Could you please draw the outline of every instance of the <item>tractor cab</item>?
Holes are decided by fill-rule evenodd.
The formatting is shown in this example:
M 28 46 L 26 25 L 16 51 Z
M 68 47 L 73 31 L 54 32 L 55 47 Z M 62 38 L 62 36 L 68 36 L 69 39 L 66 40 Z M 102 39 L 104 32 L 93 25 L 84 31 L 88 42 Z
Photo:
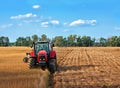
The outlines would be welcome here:
M 49 42 L 43 42 L 45 41 L 41 42 L 35 42 L 33 43 L 34 51 L 35 55 L 37 56 L 39 51 L 45 50 L 48 56 L 51 50 L 51 46 Z

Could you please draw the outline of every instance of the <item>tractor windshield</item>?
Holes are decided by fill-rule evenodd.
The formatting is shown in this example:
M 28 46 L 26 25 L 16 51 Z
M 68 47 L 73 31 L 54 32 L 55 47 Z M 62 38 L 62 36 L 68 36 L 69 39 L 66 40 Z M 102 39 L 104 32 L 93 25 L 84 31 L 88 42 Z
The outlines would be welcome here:
M 35 45 L 36 55 L 39 51 L 44 50 L 48 53 L 49 53 L 49 43 L 38 43 Z

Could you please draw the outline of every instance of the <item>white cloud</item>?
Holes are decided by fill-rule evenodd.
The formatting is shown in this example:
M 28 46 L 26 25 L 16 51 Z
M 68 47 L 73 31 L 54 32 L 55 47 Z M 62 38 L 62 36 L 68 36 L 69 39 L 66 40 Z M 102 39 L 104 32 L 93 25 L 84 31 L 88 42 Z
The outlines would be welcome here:
M 63 23 L 64 27 L 65 26 L 69 24 L 66 22 Z
M 116 27 L 113 29 L 117 30 L 120 30 L 120 27 Z
M 41 23 L 41 27 L 46 27 L 59 25 L 61 23 L 57 20 L 49 20 Z
M 10 24 L 1 25 L 0 28 L 4 29 L 7 28 L 12 27 L 14 25 L 12 23 Z
M 48 27 L 49 23 L 50 22 L 42 22 L 41 25 L 41 27 Z
M 31 20 L 23 20 L 24 23 L 37 23 L 41 21 L 37 19 L 33 19 Z
M 22 26 L 22 23 L 19 23 L 18 26 Z
M 59 23 L 59 21 L 57 20 L 53 20 L 49 22 L 52 23 L 54 25 L 58 25 Z
M 96 20 L 86 20 L 86 24 L 94 25 L 98 22 Z
M 27 14 L 15 16 L 11 16 L 10 19 L 21 19 L 30 18 L 37 17 L 37 15 L 36 14 L 28 13 Z
M 62 31 L 64 32 L 64 33 L 69 31 L 70 30 L 66 29 Z
M 70 26 L 75 26 L 80 24 L 84 24 L 86 22 L 83 20 L 77 20 L 72 22 L 71 21 Z
M 95 25 L 97 21 L 95 20 L 83 20 L 79 19 L 79 20 L 74 21 L 69 24 L 71 26 L 86 25 Z
M 36 9 L 40 8 L 40 5 L 33 5 L 32 8 Z

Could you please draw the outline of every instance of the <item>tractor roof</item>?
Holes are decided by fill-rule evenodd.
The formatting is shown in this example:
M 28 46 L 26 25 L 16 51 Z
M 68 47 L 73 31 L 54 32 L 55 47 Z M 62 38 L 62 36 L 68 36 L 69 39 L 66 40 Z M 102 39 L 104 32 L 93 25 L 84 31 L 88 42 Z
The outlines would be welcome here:
M 33 43 L 36 43 L 34 44 L 41 43 L 50 43 L 47 41 L 38 41 Z

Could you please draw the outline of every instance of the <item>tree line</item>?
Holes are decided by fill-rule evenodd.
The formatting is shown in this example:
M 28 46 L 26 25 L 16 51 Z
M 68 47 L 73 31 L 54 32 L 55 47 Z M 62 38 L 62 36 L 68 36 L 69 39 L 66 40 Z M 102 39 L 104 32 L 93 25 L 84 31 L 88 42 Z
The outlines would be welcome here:
M 2 36 L 0 38 L 0 46 L 31 46 L 32 42 L 41 41 L 49 41 L 53 43 L 54 43 L 55 46 L 65 47 L 76 46 L 82 47 L 97 46 L 104 46 L 104 47 L 108 46 L 112 46 L 119 47 L 120 45 L 120 36 L 114 36 L 107 38 L 100 37 L 99 39 L 92 38 L 89 36 L 81 36 L 74 34 L 75 35 L 70 35 L 66 37 L 60 36 L 55 36 L 55 37 L 51 39 L 46 36 L 48 35 L 42 34 L 39 38 L 39 36 L 35 34 L 35 35 L 24 37 L 18 37 L 15 42 L 12 43 L 10 42 L 8 37 Z

